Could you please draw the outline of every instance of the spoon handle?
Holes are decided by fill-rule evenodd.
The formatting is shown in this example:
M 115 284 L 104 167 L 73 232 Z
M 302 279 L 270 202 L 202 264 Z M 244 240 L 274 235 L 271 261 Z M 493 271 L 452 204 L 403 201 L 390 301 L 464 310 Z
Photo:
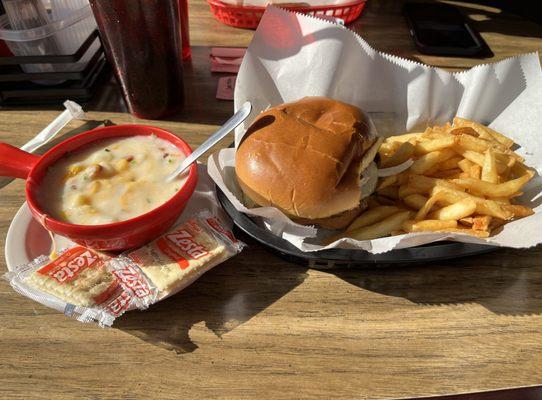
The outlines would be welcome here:
M 235 114 L 202 144 L 185 159 L 177 169 L 168 176 L 167 180 L 168 182 L 172 180 L 186 169 L 202 155 L 245 120 L 250 113 L 252 108 L 251 103 L 247 101 L 242 106 Z

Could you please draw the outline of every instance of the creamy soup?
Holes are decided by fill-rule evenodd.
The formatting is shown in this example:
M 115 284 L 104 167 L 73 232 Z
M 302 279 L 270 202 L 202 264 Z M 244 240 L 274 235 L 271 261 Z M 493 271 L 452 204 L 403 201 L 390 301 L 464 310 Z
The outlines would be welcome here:
M 165 178 L 178 167 L 185 157 L 178 148 L 171 143 L 152 135 L 103 140 L 85 147 L 81 150 L 66 155 L 49 168 L 40 187 L 38 199 L 45 211 L 57 219 L 76 224 L 91 225 L 103 224 L 126 220 L 145 213 L 159 206 L 168 200 L 180 189 L 186 178 L 185 174 L 168 183 Z

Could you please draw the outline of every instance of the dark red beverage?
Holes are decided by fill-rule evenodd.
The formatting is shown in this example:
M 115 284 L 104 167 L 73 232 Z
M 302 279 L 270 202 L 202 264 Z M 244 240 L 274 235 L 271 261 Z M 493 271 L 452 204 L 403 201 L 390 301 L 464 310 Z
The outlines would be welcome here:
M 130 113 L 140 118 L 157 119 L 178 111 L 182 108 L 184 97 L 183 90 L 181 33 L 178 0 L 90 0 L 107 56 L 112 64 Z

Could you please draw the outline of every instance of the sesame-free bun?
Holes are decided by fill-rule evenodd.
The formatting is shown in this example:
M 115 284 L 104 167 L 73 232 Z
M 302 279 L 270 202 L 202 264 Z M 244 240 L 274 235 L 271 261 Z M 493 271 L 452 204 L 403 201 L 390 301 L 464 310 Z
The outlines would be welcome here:
M 245 195 L 258 205 L 277 207 L 295 221 L 330 229 L 343 229 L 365 208 L 361 202 L 360 178 L 363 171 L 374 158 L 375 136 L 370 132 L 366 118 L 358 107 L 324 97 L 306 97 L 298 101 L 273 107 L 258 116 L 245 134 L 236 154 L 236 173 L 239 184 Z

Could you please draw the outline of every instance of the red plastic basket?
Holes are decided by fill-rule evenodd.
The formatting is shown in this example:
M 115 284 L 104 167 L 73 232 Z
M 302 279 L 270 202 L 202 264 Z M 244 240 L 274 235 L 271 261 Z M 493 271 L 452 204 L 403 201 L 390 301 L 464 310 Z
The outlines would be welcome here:
M 265 10 L 265 7 L 247 6 L 237 6 L 223 2 L 219 0 L 208 0 L 212 12 L 215 18 L 228 25 L 240 28 L 245 28 L 256 29 L 261 18 Z M 280 5 L 280 7 L 314 16 L 330 16 L 343 19 L 345 23 L 351 22 L 358 18 L 365 6 L 366 0 L 358 0 L 339 5 L 313 6 L 308 7 L 286 6 Z

